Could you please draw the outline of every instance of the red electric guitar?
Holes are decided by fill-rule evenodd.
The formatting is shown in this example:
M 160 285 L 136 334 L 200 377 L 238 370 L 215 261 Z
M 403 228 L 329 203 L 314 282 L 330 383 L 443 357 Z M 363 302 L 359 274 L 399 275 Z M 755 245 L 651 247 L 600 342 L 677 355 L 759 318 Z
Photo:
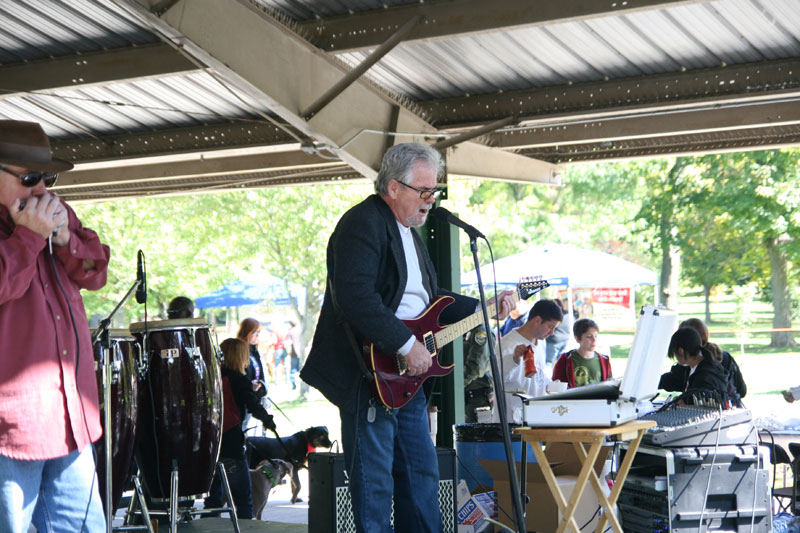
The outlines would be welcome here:
M 453 365 L 440 366 L 437 356 L 440 349 L 467 332 L 483 323 L 483 313 L 479 311 L 453 324 L 441 326 L 438 320 L 443 310 L 455 300 L 449 296 L 442 296 L 432 302 L 424 312 L 416 318 L 403 321 L 417 338 L 430 352 L 432 359 L 432 365 L 425 373 L 415 376 L 408 376 L 405 358 L 399 355 L 382 353 L 373 343 L 366 341 L 363 347 L 363 354 L 367 367 L 374 371 L 371 385 L 374 396 L 388 408 L 400 408 L 408 402 L 427 379 L 434 376 L 444 376 L 453 371 Z M 511 298 L 516 302 L 525 300 L 549 286 L 548 282 L 539 278 L 522 278 Z M 495 303 L 487 308 L 489 317 L 495 316 Z

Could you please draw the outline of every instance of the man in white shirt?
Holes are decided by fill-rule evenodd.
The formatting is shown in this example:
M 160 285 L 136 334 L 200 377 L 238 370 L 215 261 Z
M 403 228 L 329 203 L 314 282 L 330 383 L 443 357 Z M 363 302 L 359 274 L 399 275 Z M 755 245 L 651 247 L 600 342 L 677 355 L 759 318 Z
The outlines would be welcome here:
M 539 300 L 531 309 L 526 322 L 500 339 L 502 350 L 501 370 L 505 391 L 507 419 L 513 423 L 522 423 L 522 401 L 513 394 L 520 393 L 535 396 L 544 395 L 551 380 L 546 371 L 546 338 L 552 334 L 555 328 L 563 319 L 561 308 L 552 300 Z M 535 365 L 537 372 L 531 377 L 526 377 L 525 366 L 522 359 L 529 346 L 533 348 Z M 495 422 L 501 421 L 496 407 L 493 407 L 493 418 Z

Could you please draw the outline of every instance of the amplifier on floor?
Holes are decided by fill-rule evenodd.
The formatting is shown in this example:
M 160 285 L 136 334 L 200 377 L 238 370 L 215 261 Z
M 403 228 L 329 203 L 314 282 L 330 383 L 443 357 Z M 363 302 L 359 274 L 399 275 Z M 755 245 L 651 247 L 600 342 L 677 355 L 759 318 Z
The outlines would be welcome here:
M 308 519 L 309 531 L 316 533 L 348 533 L 356 531 L 353 519 L 349 489 L 344 471 L 344 459 L 343 454 L 324 452 L 322 453 L 310 453 L 308 457 L 309 473 L 309 502 Z M 439 488 L 439 503 L 444 533 L 455 533 L 457 529 L 455 518 L 455 453 L 454 449 L 436 448 L 440 475 Z

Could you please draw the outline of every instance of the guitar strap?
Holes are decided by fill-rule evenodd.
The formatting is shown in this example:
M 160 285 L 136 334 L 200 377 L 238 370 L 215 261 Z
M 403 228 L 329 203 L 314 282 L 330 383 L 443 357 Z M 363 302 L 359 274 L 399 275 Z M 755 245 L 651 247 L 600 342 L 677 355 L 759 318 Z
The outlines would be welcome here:
M 369 380 L 373 378 L 374 371 L 369 370 L 366 365 L 363 358 L 357 341 L 350 325 L 345 319 L 336 299 L 334 286 L 329 276 L 328 279 L 328 284 L 331 294 L 331 298 L 337 318 L 337 322 L 343 326 L 354 353 L 360 373 L 364 379 Z

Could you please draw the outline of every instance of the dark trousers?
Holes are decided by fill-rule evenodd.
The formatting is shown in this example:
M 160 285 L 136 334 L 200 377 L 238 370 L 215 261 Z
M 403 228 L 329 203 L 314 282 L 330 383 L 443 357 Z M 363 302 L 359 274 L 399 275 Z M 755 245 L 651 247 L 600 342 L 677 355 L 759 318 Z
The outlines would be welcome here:
M 238 518 L 243 519 L 253 519 L 251 478 L 246 460 L 243 453 L 241 458 L 222 458 L 218 459 L 225 467 L 227 476 Z M 221 507 L 224 498 L 222 483 L 217 469 L 212 482 L 209 496 L 205 501 L 205 508 Z

